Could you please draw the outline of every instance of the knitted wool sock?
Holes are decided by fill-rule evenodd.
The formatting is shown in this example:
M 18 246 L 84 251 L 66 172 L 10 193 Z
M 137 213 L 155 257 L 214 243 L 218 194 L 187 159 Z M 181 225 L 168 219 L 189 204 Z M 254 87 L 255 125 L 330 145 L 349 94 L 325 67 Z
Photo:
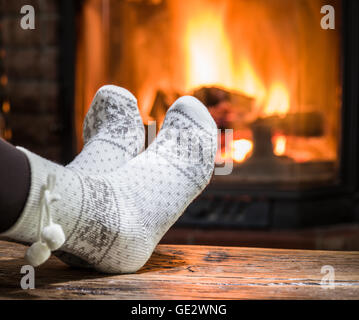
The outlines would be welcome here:
M 143 151 L 145 143 L 145 133 L 144 126 L 137 105 L 137 100 L 130 92 L 123 88 L 112 85 L 107 85 L 100 88 L 97 92 L 93 100 L 90 108 L 84 120 L 83 130 L 84 146 L 81 152 L 68 166 L 68 167 L 85 174 L 100 174 L 112 172 L 118 169 L 128 161 Z
M 29 197 L 22 215 L 14 226 L 3 235 L 19 241 L 32 242 L 36 241 L 39 224 L 39 207 L 42 202 L 43 186 L 47 184 L 49 174 L 56 177 L 56 184 L 50 189 L 62 198 L 51 203 L 52 221 L 62 226 L 66 240 L 60 249 L 87 262 L 100 271 L 112 273 L 124 273 L 135 272 L 145 264 L 160 239 L 179 217 L 194 198 L 198 196 L 208 183 L 212 175 L 217 144 L 217 128 L 207 109 L 197 99 L 190 97 L 182 97 L 176 101 L 167 113 L 163 126 L 155 140 L 146 151 L 131 160 L 120 169 L 114 172 L 101 175 L 88 175 L 73 169 L 60 166 L 23 149 L 29 160 L 31 168 L 31 185 Z
M 84 174 L 88 174 L 99 175 L 117 170 L 129 160 L 136 156 L 143 151 L 145 143 L 145 133 L 144 126 L 137 105 L 137 100 L 127 89 L 112 85 L 107 85 L 100 88 L 97 92 L 92 102 L 89 110 L 84 120 L 83 129 L 84 146 L 81 152 L 77 156 L 67 167 L 75 170 Z M 74 267 L 92 267 L 85 261 L 64 251 L 58 250 L 54 254 L 61 260 L 67 264 Z

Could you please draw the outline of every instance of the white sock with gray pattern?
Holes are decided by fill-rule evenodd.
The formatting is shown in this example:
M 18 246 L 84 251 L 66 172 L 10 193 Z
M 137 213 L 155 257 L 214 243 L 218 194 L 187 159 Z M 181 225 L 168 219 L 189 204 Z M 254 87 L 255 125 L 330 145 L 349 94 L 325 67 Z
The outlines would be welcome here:
M 157 137 L 147 150 L 128 162 L 118 170 L 98 175 L 91 175 L 70 167 L 66 168 L 51 162 L 23 149 L 29 160 L 31 168 L 31 184 L 30 193 L 23 212 L 15 225 L 3 235 L 19 241 L 42 243 L 50 247 L 51 240 L 57 240 L 56 235 L 52 238 L 43 231 L 39 238 L 39 211 L 49 176 L 56 177 L 56 184 L 45 192 L 46 203 L 51 207 L 51 220 L 62 227 L 66 239 L 60 249 L 77 257 L 100 271 L 112 273 L 124 273 L 135 272 L 144 265 L 163 236 L 189 205 L 202 191 L 209 182 L 213 172 L 217 142 L 217 128 L 207 109 L 197 99 L 190 97 L 182 97 L 176 101 L 167 113 L 164 123 Z M 45 261 L 49 257 L 41 254 L 32 260 L 38 265 Z M 51 202 L 57 195 L 62 196 L 58 201 Z
M 119 169 L 128 161 L 136 156 L 143 151 L 145 143 L 145 132 L 143 123 L 137 105 L 137 99 L 126 89 L 113 85 L 105 85 L 98 90 L 85 117 L 83 127 L 83 132 L 84 146 L 81 152 L 77 156 L 67 167 L 87 175 L 98 175 L 113 172 Z M 75 267 L 90 267 L 87 263 L 77 257 L 60 250 L 55 252 L 55 255 L 64 262 Z
M 97 92 L 93 100 L 89 110 L 84 120 L 83 129 L 84 146 L 81 152 L 68 166 L 68 167 L 85 174 L 95 175 L 113 172 L 143 151 L 145 143 L 145 133 L 144 126 L 137 105 L 137 100 L 129 91 L 123 88 L 112 85 L 107 85 L 100 88 Z

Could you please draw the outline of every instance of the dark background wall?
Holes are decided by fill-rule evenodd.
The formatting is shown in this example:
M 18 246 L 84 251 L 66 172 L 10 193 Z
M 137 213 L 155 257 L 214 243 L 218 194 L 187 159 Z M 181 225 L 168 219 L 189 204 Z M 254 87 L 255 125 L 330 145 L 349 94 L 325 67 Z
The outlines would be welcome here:
M 0 19 L 2 55 L 2 63 L 7 80 L 2 86 L 0 99 L 7 99 L 10 103 L 10 111 L 6 115 L 7 123 L 12 132 L 11 142 L 16 145 L 21 145 L 47 158 L 60 162 L 64 162 L 65 156 L 64 132 L 68 129 L 64 120 L 64 111 L 69 110 L 73 106 L 65 104 L 64 94 L 63 71 L 61 67 L 63 44 L 62 40 L 66 33 L 61 24 L 61 1 L 55 0 L 18 0 L 14 1 L 0 0 Z M 19 12 L 23 5 L 32 5 L 35 10 L 35 30 L 23 30 L 19 24 L 23 15 Z M 67 148 L 71 150 L 71 142 Z M 66 103 L 71 104 L 72 100 Z

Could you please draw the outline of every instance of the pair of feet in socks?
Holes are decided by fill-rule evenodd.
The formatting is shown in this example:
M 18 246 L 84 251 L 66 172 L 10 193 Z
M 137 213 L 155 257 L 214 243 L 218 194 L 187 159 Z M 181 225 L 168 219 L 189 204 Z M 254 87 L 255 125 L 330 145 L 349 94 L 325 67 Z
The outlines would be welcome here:
M 61 259 L 71 265 L 80 266 L 90 266 L 102 272 L 115 273 L 129 273 L 137 271 L 146 263 L 161 238 L 181 215 L 189 204 L 200 194 L 209 182 L 213 172 L 217 143 L 217 127 L 206 107 L 195 98 L 187 96 L 178 99 L 167 112 L 162 128 L 153 143 L 144 152 L 145 132 L 135 97 L 125 89 L 114 86 L 104 86 L 97 93 L 85 118 L 83 131 L 85 144 L 81 153 L 66 167 L 54 163 L 40 157 L 23 148 L 18 148 L 26 154 L 31 168 L 31 186 L 25 208 L 15 225 L 3 235 L 15 240 L 29 243 L 36 242 L 28 251 L 28 259 L 34 266 L 45 262 L 52 250 Z

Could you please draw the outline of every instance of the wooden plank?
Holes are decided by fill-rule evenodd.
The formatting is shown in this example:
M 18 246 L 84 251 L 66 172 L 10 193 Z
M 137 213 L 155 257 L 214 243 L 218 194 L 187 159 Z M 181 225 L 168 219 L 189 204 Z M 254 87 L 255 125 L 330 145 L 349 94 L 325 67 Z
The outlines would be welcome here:
M 359 299 L 359 252 L 320 251 L 229 247 L 160 245 L 156 249 L 149 262 L 135 274 L 115 275 L 102 274 L 89 270 L 72 269 L 53 257 L 44 265 L 36 269 L 36 290 L 21 290 L 20 285 L 20 267 L 26 264 L 23 258 L 26 249 L 24 245 L 0 241 L 0 298 L 7 299 L 173 299 Z M 332 265 L 335 270 L 335 289 L 326 289 L 320 285 L 322 277 L 321 268 L 325 265 Z

